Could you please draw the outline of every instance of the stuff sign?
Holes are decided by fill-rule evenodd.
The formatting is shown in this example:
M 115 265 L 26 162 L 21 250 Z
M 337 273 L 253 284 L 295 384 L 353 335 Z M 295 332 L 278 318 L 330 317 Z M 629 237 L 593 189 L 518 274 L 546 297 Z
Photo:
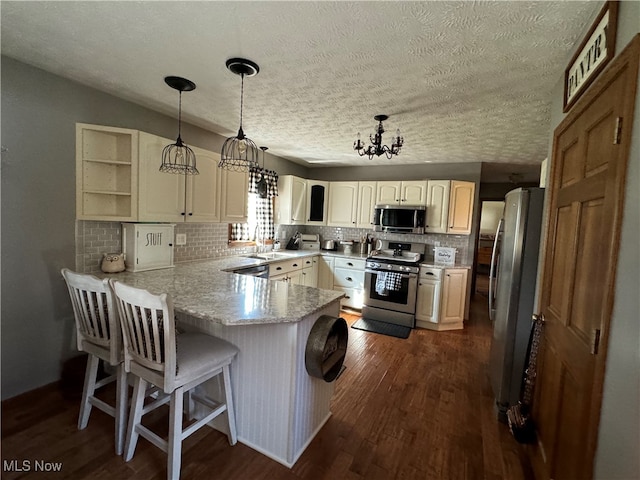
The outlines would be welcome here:
M 568 110 L 584 90 L 604 67 L 614 55 L 618 2 L 607 2 L 569 65 L 565 72 L 565 82 L 564 113 Z

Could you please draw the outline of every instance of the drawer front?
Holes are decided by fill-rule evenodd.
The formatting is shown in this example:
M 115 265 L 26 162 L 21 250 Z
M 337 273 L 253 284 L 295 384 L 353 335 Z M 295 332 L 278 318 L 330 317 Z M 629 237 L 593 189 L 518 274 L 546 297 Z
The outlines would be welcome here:
M 365 259 L 357 259 L 337 257 L 335 259 L 335 268 L 348 268 L 353 269 L 360 270 L 364 271 L 365 267 Z
M 360 289 L 341 287 L 335 287 L 334 290 L 339 291 L 344 293 L 346 295 L 341 300 L 341 307 L 346 307 L 358 309 L 362 309 L 364 298 L 364 290 Z
M 303 268 L 303 259 L 294 259 L 269 264 L 269 277 L 289 272 Z
M 443 268 L 434 267 L 430 267 L 420 266 L 419 278 L 422 280 L 428 280 L 441 281 L 443 273 Z
M 334 286 L 348 287 L 362 289 L 364 288 L 364 271 L 354 270 L 355 269 L 340 268 L 336 267 L 334 270 Z

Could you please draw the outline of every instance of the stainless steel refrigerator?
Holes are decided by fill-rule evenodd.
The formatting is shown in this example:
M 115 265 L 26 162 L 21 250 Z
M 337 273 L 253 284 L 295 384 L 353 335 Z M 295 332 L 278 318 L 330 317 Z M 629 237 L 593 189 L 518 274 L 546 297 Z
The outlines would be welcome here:
M 489 304 L 490 316 L 493 323 L 493 334 L 491 346 L 489 367 L 491 384 L 495 397 L 498 419 L 506 422 L 506 410 L 511 405 L 517 404 L 520 394 L 526 354 L 531 328 L 536 286 L 544 196 L 544 188 L 518 188 L 508 193 L 505 198 L 504 212 L 495 238 L 491 266 Z

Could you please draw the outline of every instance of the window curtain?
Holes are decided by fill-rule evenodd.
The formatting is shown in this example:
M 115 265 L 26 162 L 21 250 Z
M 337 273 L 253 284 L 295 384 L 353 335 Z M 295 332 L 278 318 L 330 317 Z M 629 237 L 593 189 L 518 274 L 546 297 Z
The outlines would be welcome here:
M 275 234 L 274 225 L 273 198 L 278 195 L 277 183 L 278 177 L 277 173 L 273 171 L 256 168 L 251 168 L 249 174 L 248 223 L 231 223 L 231 229 L 230 240 L 235 241 L 250 241 L 254 240 L 258 237 L 263 240 L 269 239 L 273 239 Z M 258 194 L 257 183 L 263 176 L 267 184 L 267 193 L 266 198 L 261 198 Z

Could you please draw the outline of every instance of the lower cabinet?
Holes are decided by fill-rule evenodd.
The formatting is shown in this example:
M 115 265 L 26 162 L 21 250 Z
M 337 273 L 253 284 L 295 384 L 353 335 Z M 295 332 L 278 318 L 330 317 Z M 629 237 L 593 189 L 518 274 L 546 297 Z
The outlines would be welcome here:
M 469 270 L 465 268 L 448 268 L 435 275 L 435 277 L 441 275 L 442 281 L 436 278 L 430 279 L 421 271 L 418 289 L 416 309 L 416 326 L 433 330 L 452 330 L 464 328 L 464 322 L 467 293 L 467 289 Z
M 319 256 L 312 257 L 308 257 L 301 260 L 303 264 L 301 275 L 301 284 L 307 286 L 314 287 L 318 287 Z
M 317 287 L 323 289 L 332 290 L 334 282 L 333 276 L 335 257 L 322 255 L 318 257 L 318 278 Z
M 341 302 L 342 307 L 361 309 L 363 305 L 364 289 L 364 278 L 365 260 L 348 258 L 336 257 L 335 262 L 333 278 L 334 282 L 333 287 L 334 290 L 343 291 L 345 295 Z

